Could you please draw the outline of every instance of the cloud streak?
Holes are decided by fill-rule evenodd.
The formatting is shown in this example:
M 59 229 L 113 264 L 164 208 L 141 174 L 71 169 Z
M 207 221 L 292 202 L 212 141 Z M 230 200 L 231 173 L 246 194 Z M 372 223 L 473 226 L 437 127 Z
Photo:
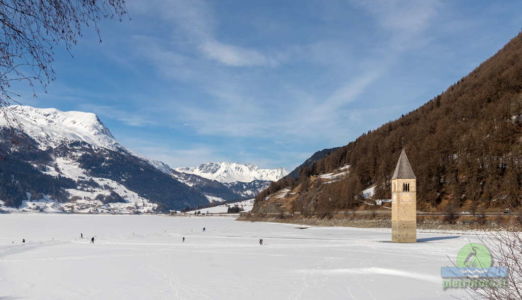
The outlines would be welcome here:
M 225 44 L 215 40 L 209 39 L 205 39 L 200 43 L 199 50 L 208 58 L 214 60 L 228 66 L 238 67 L 259 66 L 275 66 L 279 63 L 273 58 L 271 58 L 257 51 L 250 49 Z
M 159 123 L 151 118 L 147 117 L 142 114 L 138 114 L 134 111 L 130 111 L 115 106 L 101 105 L 87 104 L 83 104 L 79 106 L 81 110 L 92 112 L 105 119 L 105 118 L 119 121 L 127 125 L 134 127 L 141 127 L 151 125 L 158 125 Z
M 173 21 L 177 28 L 181 29 L 181 33 L 188 36 L 189 40 L 195 47 L 203 57 L 230 67 L 274 66 L 278 64 L 277 59 L 254 49 L 226 43 L 219 40 L 215 34 L 215 18 L 208 3 L 200 0 L 175 0 L 173 1 L 151 1 L 156 9 L 153 13 L 160 16 L 168 23 Z M 145 11 L 150 13 L 150 7 L 145 8 L 137 6 L 143 12 Z

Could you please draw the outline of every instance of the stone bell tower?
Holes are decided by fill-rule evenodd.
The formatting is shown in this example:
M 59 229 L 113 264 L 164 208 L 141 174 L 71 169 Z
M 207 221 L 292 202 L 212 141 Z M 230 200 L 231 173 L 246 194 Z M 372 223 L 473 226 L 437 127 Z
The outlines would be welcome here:
M 416 179 L 404 149 L 401 152 L 399 159 L 392 177 L 392 242 L 409 243 L 416 242 Z

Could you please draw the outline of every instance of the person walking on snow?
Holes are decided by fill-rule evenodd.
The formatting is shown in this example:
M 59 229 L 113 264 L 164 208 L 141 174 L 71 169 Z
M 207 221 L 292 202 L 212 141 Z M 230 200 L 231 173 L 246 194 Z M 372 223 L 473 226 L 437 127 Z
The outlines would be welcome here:
M 92 237 L 91 240 L 91 242 L 93 245 L 95 241 L 95 237 Z

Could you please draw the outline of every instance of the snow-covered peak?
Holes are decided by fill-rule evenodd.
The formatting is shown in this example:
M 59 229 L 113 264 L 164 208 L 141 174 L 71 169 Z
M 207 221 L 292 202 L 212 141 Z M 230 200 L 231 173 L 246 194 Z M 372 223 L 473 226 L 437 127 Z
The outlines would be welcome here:
M 197 175 L 209 179 L 225 183 L 236 182 L 250 182 L 256 180 L 276 181 L 285 176 L 288 172 L 284 168 L 270 169 L 261 169 L 254 165 L 249 164 L 245 164 L 225 162 L 219 162 L 215 163 L 212 162 L 199 165 L 198 167 L 190 167 L 176 168 L 175 170 L 179 172 Z
M 39 143 L 41 148 L 54 147 L 60 144 L 76 141 L 82 141 L 98 147 L 116 149 L 119 145 L 110 132 L 103 124 L 95 114 L 76 111 L 69 111 L 65 112 L 52 108 L 45 109 L 28 106 L 13 105 L 0 108 L 0 126 L 7 126 L 19 129 L 34 139 Z

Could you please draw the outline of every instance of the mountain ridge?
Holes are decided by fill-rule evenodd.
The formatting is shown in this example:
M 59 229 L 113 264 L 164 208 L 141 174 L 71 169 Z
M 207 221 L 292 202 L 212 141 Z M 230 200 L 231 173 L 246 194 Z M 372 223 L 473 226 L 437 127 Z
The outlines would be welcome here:
M 251 164 L 245 164 L 230 162 L 209 162 L 207 163 L 203 163 L 196 167 L 187 167 L 175 168 L 176 171 L 181 173 L 192 174 L 205 178 L 218 181 L 224 183 L 241 182 L 248 183 L 256 180 L 267 181 L 276 181 L 287 175 L 288 173 L 284 168 L 268 169 L 262 169 L 255 165 Z
M 287 172 L 283 168 L 273 169 L 261 169 L 252 164 L 245 164 L 230 162 L 212 162 L 201 164 L 197 167 L 189 167 L 170 169 L 170 174 L 180 181 L 203 193 L 211 202 L 234 202 L 253 198 L 260 192 L 270 185 L 271 182 L 281 178 Z

